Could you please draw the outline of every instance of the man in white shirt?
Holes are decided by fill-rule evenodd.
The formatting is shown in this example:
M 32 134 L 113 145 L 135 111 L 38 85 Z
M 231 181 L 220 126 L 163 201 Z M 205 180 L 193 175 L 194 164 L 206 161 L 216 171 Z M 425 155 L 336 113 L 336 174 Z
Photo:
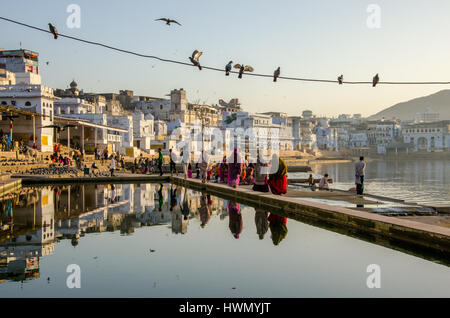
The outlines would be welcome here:
M 329 190 L 328 178 L 328 174 L 325 174 L 321 179 L 319 183 L 319 189 L 322 190 Z
M 362 155 L 360 158 L 360 161 L 355 164 L 355 181 L 357 193 L 358 195 L 362 195 L 363 194 L 364 186 L 364 178 L 366 163 L 364 162 L 364 158 Z
M 115 162 L 114 156 L 112 155 L 111 154 L 110 170 L 111 176 L 114 176 L 114 171 L 116 167 Z

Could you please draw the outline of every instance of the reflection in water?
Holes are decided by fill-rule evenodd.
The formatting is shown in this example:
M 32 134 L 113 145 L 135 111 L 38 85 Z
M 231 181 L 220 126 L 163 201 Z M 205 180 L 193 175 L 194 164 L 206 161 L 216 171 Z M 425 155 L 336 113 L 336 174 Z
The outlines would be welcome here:
M 288 230 L 287 229 L 286 225 L 287 221 L 286 217 L 281 216 L 271 213 L 268 219 L 269 221 L 269 225 L 271 233 L 271 237 L 274 245 L 279 245 L 279 244 L 287 235 Z
M 268 212 L 260 209 L 255 209 L 255 222 L 258 236 L 261 241 L 264 237 L 265 233 L 267 233 L 269 225 L 268 220 Z
M 243 228 L 243 220 L 239 203 L 232 201 L 228 201 L 227 208 L 228 208 L 229 220 L 229 227 L 231 232 L 236 239 L 239 239 L 239 236 Z
M 21 280 L 39 277 L 40 257 L 53 254 L 55 242 L 66 239 L 75 247 L 79 245 L 86 234 L 91 233 L 120 231 L 121 235 L 132 235 L 137 227 L 170 224 L 173 234 L 187 234 L 189 220 L 193 218 L 200 219 L 202 229 L 207 225 L 212 215 L 224 211 L 225 201 L 204 193 L 200 193 L 174 185 L 152 184 L 131 184 L 87 185 L 81 184 L 34 188 L 24 188 L 21 194 L 0 201 L 0 279 Z
M 426 281 L 435 281 L 431 291 L 448 296 L 448 268 L 420 259 L 411 260 L 411 256 L 366 242 L 291 220 L 290 225 L 291 232 L 287 241 L 287 218 L 265 210 L 255 209 L 203 193 L 169 184 L 107 184 L 103 185 L 70 185 L 21 189 L 21 192 L 0 200 L 0 296 L 47 296 L 72 297 L 76 291 L 66 289 L 65 265 L 79 263 L 88 283 L 80 291 L 84 297 L 98 296 L 99 288 L 103 296 L 149 296 L 153 297 L 218 296 L 230 296 L 223 291 L 231 290 L 229 284 L 234 280 L 242 286 L 259 286 L 248 291 L 245 296 L 282 296 L 341 295 L 342 287 L 359 271 L 363 276 L 368 262 L 375 263 L 394 264 L 399 270 L 388 273 L 397 286 L 409 286 L 411 275 L 420 270 L 423 279 L 415 283 L 420 286 Z M 364 276 L 354 281 L 356 287 L 349 289 L 348 294 L 357 295 L 366 292 Z M 202 259 L 213 259 L 226 268 L 233 268 L 237 258 L 241 267 L 239 271 L 228 271 L 212 266 Z M 331 271 L 332 276 L 341 280 L 324 291 L 321 279 Z M 271 251 L 277 257 L 268 257 L 267 246 L 278 246 Z M 316 266 L 331 262 L 338 263 L 333 268 Z M 379 291 L 390 297 L 388 286 Z M 23 289 L 13 287 L 23 280 Z M 272 271 L 283 263 L 283 271 Z M 305 275 L 297 276 L 299 267 Z M 131 260 L 126 262 L 116 261 L 122 258 Z M 147 288 L 158 281 L 154 288 Z M 309 286 L 299 290 L 298 286 Z M 386 266 L 386 271 L 394 267 Z M 440 290 L 435 287 L 441 283 Z M 124 288 L 115 288 L 118 284 Z

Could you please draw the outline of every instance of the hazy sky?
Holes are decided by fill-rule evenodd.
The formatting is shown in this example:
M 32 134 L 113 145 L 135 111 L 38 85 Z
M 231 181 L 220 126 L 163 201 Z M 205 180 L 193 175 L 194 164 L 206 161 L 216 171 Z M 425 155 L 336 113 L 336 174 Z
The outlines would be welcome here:
M 2 16 L 45 28 L 51 21 L 61 33 L 99 42 L 142 53 L 189 62 L 187 58 L 195 48 L 205 53 L 199 60 L 205 65 L 223 68 L 228 61 L 253 65 L 255 72 L 272 74 L 279 65 L 283 76 L 335 79 L 342 73 L 345 79 L 370 81 L 375 73 L 379 73 L 382 81 L 437 81 L 450 80 L 450 42 L 448 38 L 450 31 L 450 0 L 383 0 L 303 1 L 244 0 L 239 1 L 197 0 L 132 1 L 92 0 L 50 1 L 0 0 Z M 48 34 L 32 30 L 0 20 L 1 49 L 17 49 L 21 40 L 23 48 L 39 51 L 40 57 L 40 68 L 44 84 L 57 88 L 66 88 L 73 78 L 77 81 L 80 89 L 95 92 L 117 92 L 121 89 L 134 90 L 135 94 L 163 97 L 174 88 L 184 88 L 190 101 L 217 103 L 219 99 L 239 98 L 245 110 L 254 112 L 283 111 L 291 115 L 297 115 L 307 108 L 317 114 L 336 115 L 342 113 L 370 115 L 396 103 L 439 91 L 447 86 L 363 86 L 297 82 L 282 80 L 274 84 L 271 79 L 245 76 L 240 81 L 235 73 L 226 78 L 224 74 L 132 56 L 62 38 L 55 40 Z M 66 8 L 71 2 L 81 6 L 81 28 L 68 29 Z M 367 26 L 369 4 L 378 4 L 381 9 L 381 28 L 372 29 Z M 178 20 L 183 26 L 167 26 L 154 18 L 170 17 Z

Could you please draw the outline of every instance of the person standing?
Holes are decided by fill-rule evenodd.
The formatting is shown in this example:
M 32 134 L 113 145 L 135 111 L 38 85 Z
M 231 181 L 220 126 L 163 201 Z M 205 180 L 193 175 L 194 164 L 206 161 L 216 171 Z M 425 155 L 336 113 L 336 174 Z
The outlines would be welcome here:
M 227 184 L 233 188 L 237 188 L 239 184 L 240 179 L 240 175 L 242 171 L 242 160 L 238 152 L 238 148 L 235 148 L 231 157 L 228 164 L 228 171 Z
M 199 165 L 200 177 L 202 181 L 202 183 L 206 183 L 209 164 L 209 160 L 208 156 L 205 151 L 202 151 L 201 157 L 201 161 Z
M 170 173 L 172 177 L 174 171 L 177 176 L 176 166 L 175 162 L 172 157 L 173 156 L 172 149 L 169 150 L 170 164 L 169 162 L 170 166 Z
M 111 177 L 114 176 L 114 171 L 116 167 L 115 160 L 113 155 L 111 155 L 110 168 Z
M 163 155 L 161 149 L 162 148 L 158 148 L 158 157 L 157 161 L 158 165 L 158 168 L 160 172 L 160 176 L 164 175 L 163 174 L 162 166 L 163 164 Z
M 364 158 L 365 157 L 361 156 L 360 161 L 355 164 L 355 178 L 356 190 L 358 195 L 363 195 L 364 187 L 364 179 L 366 163 L 364 162 Z

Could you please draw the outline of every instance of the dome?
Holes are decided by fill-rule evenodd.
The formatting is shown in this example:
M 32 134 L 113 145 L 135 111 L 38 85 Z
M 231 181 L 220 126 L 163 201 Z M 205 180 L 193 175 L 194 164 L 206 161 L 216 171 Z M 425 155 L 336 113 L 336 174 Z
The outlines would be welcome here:
M 76 88 L 77 87 L 77 83 L 73 80 L 70 84 L 71 89 L 72 88 Z

